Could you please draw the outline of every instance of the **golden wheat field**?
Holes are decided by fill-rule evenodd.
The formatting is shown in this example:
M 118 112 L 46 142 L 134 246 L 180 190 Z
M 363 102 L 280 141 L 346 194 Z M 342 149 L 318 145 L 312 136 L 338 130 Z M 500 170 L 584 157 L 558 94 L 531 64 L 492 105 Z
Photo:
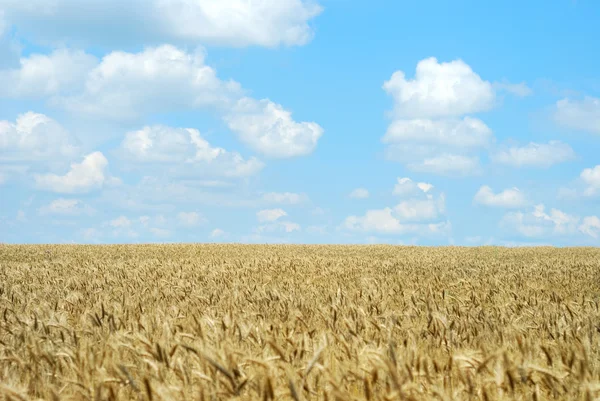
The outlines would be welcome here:
M 0 399 L 13 400 L 457 400 L 589 400 L 600 399 L 600 248 L 432 248 L 377 246 L 251 246 L 238 245 L 4 246 L 0 247 Z

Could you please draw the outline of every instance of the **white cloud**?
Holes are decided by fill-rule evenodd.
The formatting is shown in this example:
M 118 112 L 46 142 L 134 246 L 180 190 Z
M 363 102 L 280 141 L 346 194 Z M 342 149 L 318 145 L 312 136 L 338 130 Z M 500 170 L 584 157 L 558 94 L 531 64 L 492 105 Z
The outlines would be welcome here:
M 94 152 L 84 157 L 84 160 L 80 163 L 72 163 L 70 169 L 66 174 L 62 176 L 55 174 L 37 174 L 34 176 L 37 188 L 60 193 L 80 193 L 89 192 L 101 188 L 109 179 L 105 173 L 105 170 L 108 164 L 107 160 L 101 152 Z
M 403 201 L 394 207 L 395 216 L 402 222 L 425 221 L 430 221 L 438 219 L 445 213 L 445 197 L 442 193 L 438 199 L 412 199 Z
M 148 230 L 156 237 L 164 238 L 168 237 L 171 235 L 171 231 L 170 231 L 166 229 L 153 227 Z
M 281 232 L 290 233 L 301 230 L 301 226 L 297 223 L 286 221 L 275 221 L 275 222 L 259 226 L 255 231 L 260 234 L 260 233 L 264 233 Z
M 588 196 L 592 196 L 600 192 L 600 165 L 596 165 L 595 167 L 591 168 L 587 168 L 582 171 L 580 175 L 581 180 L 585 183 L 586 187 L 584 191 L 584 195 Z
M 359 199 L 365 199 L 369 197 L 369 192 L 367 189 L 363 188 L 355 188 L 349 195 L 349 197 Z
M 131 227 L 132 223 L 126 216 L 120 216 L 116 218 L 110 221 L 109 221 L 108 225 L 109 225 L 114 228 L 127 228 Z
M 581 232 L 594 238 L 598 238 L 600 235 L 600 219 L 596 216 L 588 216 L 583 219 L 582 224 L 578 227 Z
M 58 49 L 47 55 L 35 54 L 20 59 L 20 66 L 14 69 L 0 70 L 0 97 L 39 97 L 71 92 L 78 89 L 82 89 L 85 78 L 89 72 L 97 63 L 97 58 L 81 51 Z
M 479 158 L 475 156 L 473 157 L 451 154 L 441 154 L 441 155 L 424 159 L 420 162 L 413 162 L 408 164 L 409 169 L 418 172 L 423 172 L 430 173 L 452 177 L 461 177 L 465 176 L 476 175 L 481 172 L 481 168 Z
M 383 89 L 395 99 L 395 115 L 404 118 L 428 118 L 456 116 L 488 110 L 494 106 L 495 100 L 495 94 L 491 83 L 483 80 L 462 60 L 438 63 L 437 59 L 432 57 L 422 60 L 417 64 L 415 78 L 411 80 L 407 80 L 403 71 L 396 71 L 389 81 L 384 82 Z
M 580 100 L 572 100 L 568 98 L 563 99 L 557 102 L 554 111 L 554 118 L 557 123 L 568 128 L 600 134 L 600 99 L 588 96 Z
M 479 189 L 474 198 L 474 202 L 484 205 L 493 207 L 512 208 L 519 208 L 525 206 L 527 202 L 525 195 L 517 188 L 506 189 L 499 193 L 495 194 L 491 187 L 484 185 Z
M 531 88 L 527 86 L 526 82 L 522 82 L 517 84 L 510 83 L 506 81 L 496 82 L 493 85 L 494 89 L 501 91 L 505 91 L 517 96 L 522 97 L 526 97 L 532 95 L 533 92 Z
M 491 155 L 492 160 L 496 163 L 508 165 L 514 167 L 529 167 L 548 168 L 553 165 L 565 162 L 574 159 L 575 153 L 571 147 L 567 144 L 559 141 L 551 141 L 546 144 L 541 144 L 532 142 L 525 146 L 519 147 L 517 146 L 501 149 Z
M 277 193 L 279 192 L 271 192 L 265 193 L 262 197 L 264 201 L 272 203 L 287 204 L 299 204 L 304 202 L 308 200 L 307 194 L 302 194 L 287 192 Z
M 501 226 L 514 230 L 520 234 L 527 237 L 541 237 L 553 235 L 573 235 L 577 230 L 577 224 L 579 221 L 579 217 L 570 215 L 557 209 L 551 209 L 550 213 L 546 213 L 544 204 L 535 205 L 533 211 L 526 213 L 519 211 L 506 213 L 501 222 Z
M 53 201 L 49 204 L 41 207 L 37 211 L 42 215 L 65 215 L 69 216 L 90 215 L 94 214 L 95 210 L 91 207 L 80 200 L 76 199 L 70 199 L 60 198 Z
M 189 128 L 181 129 L 162 126 L 147 126 L 139 130 L 127 133 L 118 151 L 122 158 L 129 163 L 149 164 L 153 163 L 162 164 L 161 171 L 166 168 L 163 164 L 170 164 L 169 171 L 181 173 L 185 172 L 195 175 L 213 175 L 229 177 L 245 177 L 258 173 L 265 164 L 254 157 L 246 160 L 237 152 L 231 152 L 219 147 L 212 147 L 200 134 L 198 130 Z
M 121 51 L 114 51 L 105 56 L 99 64 L 89 71 L 85 79 L 85 91 L 76 95 L 57 97 L 54 102 L 70 111 L 112 119 L 134 119 L 145 113 L 173 110 L 182 110 L 205 107 L 226 107 L 241 94 L 240 85 L 233 81 L 226 82 L 219 79 L 215 70 L 204 63 L 204 56 L 203 52 L 188 53 L 171 45 L 164 45 L 154 48 L 148 48 L 138 53 L 129 53 Z
M 279 209 L 270 209 L 262 210 L 256 213 L 257 218 L 259 222 L 272 222 L 277 220 L 282 217 L 287 216 L 287 214 L 284 210 L 277 208 Z
M 212 230 L 210 234 L 210 237 L 213 238 L 217 238 L 222 237 L 226 235 L 226 233 L 224 230 L 217 228 L 213 230 Z
M 113 45 L 117 37 L 129 44 L 138 45 L 150 42 L 185 42 L 193 44 L 202 43 L 237 47 L 250 46 L 270 47 L 303 45 L 310 41 L 314 34 L 309 22 L 321 13 L 322 9 L 315 1 L 295 0 L 221 0 L 217 1 L 207 0 L 88 0 L 83 4 L 78 0 L 29 0 L 25 2 L 2 0 L 0 4 L 5 10 L 7 15 L 25 35 L 37 42 L 71 42 L 92 45 Z M 111 32 L 106 32 L 106 26 L 111 26 Z
M 196 212 L 181 212 L 177 214 L 177 219 L 180 224 L 187 227 L 195 227 L 205 223 L 207 220 L 200 214 Z
M 77 53 L 77 58 L 68 52 L 64 57 L 30 56 L 36 63 L 47 67 L 32 68 L 25 74 L 24 67 L 13 73 L 27 76 L 27 93 L 23 92 L 19 79 L 7 76 L 5 90 L 14 94 L 49 95 L 52 106 L 61 107 L 72 113 L 95 117 L 104 120 L 136 120 L 149 113 L 206 109 L 217 113 L 247 146 L 270 157 L 283 158 L 307 155 L 313 152 L 324 129 L 315 122 L 298 122 L 293 119 L 290 111 L 268 99 L 257 100 L 245 96 L 240 84 L 232 80 L 224 81 L 219 78 L 215 70 L 205 64 L 205 54 L 201 51 L 189 53 L 172 45 L 162 45 L 158 47 L 147 48 L 137 53 L 114 51 L 106 55 L 98 64 L 83 53 Z M 65 69 L 63 64 L 69 64 L 71 69 L 64 74 L 67 78 L 48 76 L 53 72 Z M 41 86 L 39 82 L 50 85 L 49 89 Z
M 398 178 L 395 186 L 393 191 L 393 195 L 404 196 L 414 195 L 420 191 L 424 193 L 427 193 L 435 187 L 431 184 L 423 182 L 416 183 L 408 177 Z
M 293 120 L 290 112 L 286 110 L 280 105 L 274 103 L 267 99 L 258 101 L 250 98 L 242 98 L 225 118 L 229 128 L 237 134 L 243 142 L 256 151 L 273 158 L 287 158 L 307 155 L 313 152 L 324 131 L 316 122 L 303 122 L 299 123 Z
M 352 215 L 347 217 L 342 224 L 342 228 L 346 230 L 386 234 L 401 234 L 412 233 L 418 235 L 447 234 L 451 228 L 449 222 L 443 219 L 445 212 L 445 197 L 443 193 L 436 197 L 432 192 L 433 186 L 425 183 L 416 184 L 409 178 L 399 178 L 393 192 L 397 195 L 414 197 L 403 200 L 394 207 L 386 207 L 382 209 L 375 209 L 367 210 L 363 216 Z
M 450 119 L 446 120 L 428 120 L 424 119 L 402 120 L 396 120 L 391 123 L 382 141 L 387 144 L 402 143 L 409 142 L 433 144 L 446 147 L 449 146 L 459 148 L 479 148 L 488 146 L 493 139 L 493 134 L 490 128 L 477 118 L 466 117 L 461 120 Z
M 394 110 L 392 114 L 392 121 L 381 141 L 386 145 L 386 155 L 388 159 L 404 163 L 410 170 L 449 176 L 462 176 L 478 174 L 480 170 L 479 159 L 474 153 L 491 145 L 495 140 L 492 130 L 481 120 L 465 115 L 491 109 L 495 104 L 495 92 L 491 83 L 483 80 L 461 59 L 439 64 L 436 58 L 429 58 L 418 62 L 415 78 L 408 81 L 402 71 L 395 72 L 389 81 L 384 82 L 383 89 L 394 98 Z
M 28 112 L 18 116 L 15 123 L 0 120 L 0 161 L 4 162 L 11 161 L 54 161 L 58 159 L 69 159 L 77 155 L 79 151 L 76 139 L 71 135 L 58 123 L 45 115 L 32 112 Z

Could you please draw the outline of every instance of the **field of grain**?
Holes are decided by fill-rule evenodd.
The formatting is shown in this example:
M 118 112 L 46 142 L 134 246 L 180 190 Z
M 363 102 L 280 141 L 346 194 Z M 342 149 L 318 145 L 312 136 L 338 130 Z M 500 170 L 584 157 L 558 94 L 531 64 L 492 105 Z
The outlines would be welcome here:
M 427 248 L 379 246 L 254 246 L 228 245 L 52 246 L 0 246 L 0 400 L 221 400 L 592 400 L 600 398 L 600 249 L 504 248 Z

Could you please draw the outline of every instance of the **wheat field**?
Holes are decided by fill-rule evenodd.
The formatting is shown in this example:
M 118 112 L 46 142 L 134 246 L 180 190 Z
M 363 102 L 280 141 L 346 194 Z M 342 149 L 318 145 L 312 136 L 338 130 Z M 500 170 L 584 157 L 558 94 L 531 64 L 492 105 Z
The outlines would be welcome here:
M 516 400 L 600 400 L 600 248 L 436 248 L 373 246 L 128 245 L 124 246 L 31 246 L 1 245 L 0 254 L 0 399 L 13 400 Z

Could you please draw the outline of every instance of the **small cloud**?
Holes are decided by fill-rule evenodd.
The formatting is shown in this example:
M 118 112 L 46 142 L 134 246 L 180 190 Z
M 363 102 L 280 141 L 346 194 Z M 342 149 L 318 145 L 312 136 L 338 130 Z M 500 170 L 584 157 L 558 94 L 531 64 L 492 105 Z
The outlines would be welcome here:
M 198 226 L 207 222 L 207 220 L 200 214 L 196 212 L 181 212 L 177 214 L 177 219 L 180 225 L 187 227 L 194 227 Z
M 503 81 L 501 82 L 494 82 L 493 87 L 498 91 L 505 91 L 517 96 L 521 97 L 525 97 L 529 96 L 533 94 L 533 90 L 524 82 L 516 84 L 509 83 L 508 81 Z
M 499 193 L 495 194 L 490 186 L 483 185 L 479 190 L 474 197 L 474 202 L 486 206 L 508 208 L 519 208 L 524 206 L 528 203 L 525 196 L 517 187 L 513 188 L 507 189 Z
M 369 192 L 367 189 L 363 188 L 359 188 L 355 189 L 349 194 L 350 198 L 361 199 L 365 199 L 369 197 Z
M 217 228 L 213 230 L 212 230 L 210 234 L 210 237 L 213 238 L 218 238 L 226 236 L 226 232 L 224 230 Z
M 277 220 L 282 217 L 287 216 L 287 214 L 284 210 L 277 208 L 279 209 L 270 209 L 262 210 L 256 213 L 257 218 L 259 222 L 272 222 Z

